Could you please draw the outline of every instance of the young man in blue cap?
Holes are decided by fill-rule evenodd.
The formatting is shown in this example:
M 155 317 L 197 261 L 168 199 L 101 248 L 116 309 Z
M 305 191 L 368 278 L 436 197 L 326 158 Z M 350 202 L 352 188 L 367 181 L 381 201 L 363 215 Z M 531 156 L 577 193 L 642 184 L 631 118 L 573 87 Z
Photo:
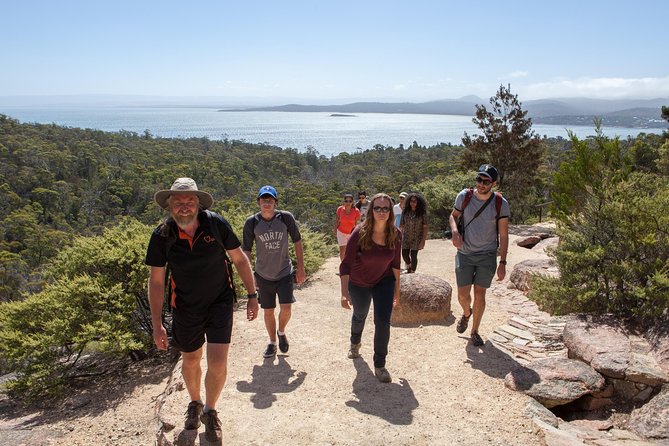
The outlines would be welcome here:
M 464 189 L 456 197 L 453 210 L 449 218 L 452 234 L 452 243 L 458 250 L 455 261 L 456 280 L 458 288 L 458 300 L 464 312 L 456 327 L 457 333 L 465 333 L 470 318 L 473 314 L 471 333 L 471 340 L 474 346 L 483 346 L 484 342 L 478 333 L 479 327 L 485 308 L 485 295 L 496 272 L 498 281 L 503 280 L 506 274 L 506 261 L 508 246 L 508 228 L 510 213 L 509 204 L 501 195 L 497 196 L 493 189 L 498 178 L 498 170 L 488 163 L 479 167 L 476 179 L 477 185 L 474 190 Z M 462 215 L 465 230 L 463 234 L 459 232 L 457 222 Z M 473 284 L 474 290 L 474 300 L 472 306 L 471 290 Z M 501 259 L 497 263 L 498 250 Z
M 279 349 L 284 353 L 288 352 L 289 344 L 285 331 L 292 314 L 292 304 L 295 300 L 293 293 L 293 266 L 289 253 L 288 236 L 294 244 L 297 261 L 297 270 L 295 274 L 295 280 L 299 285 L 306 280 L 303 257 L 303 249 L 300 233 L 293 215 L 289 212 L 277 209 L 278 195 L 275 188 L 268 185 L 260 188 L 256 198 L 261 211 L 249 217 L 244 224 L 242 248 L 247 257 L 251 260 L 251 251 L 255 241 L 256 245 L 255 278 L 261 307 L 264 311 L 264 319 L 270 341 L 262 356 L 266 358 L 274 357 L 277 352 L 277 336 Z M 277 294 L 280 307 L 277 324 L 275 313 Z

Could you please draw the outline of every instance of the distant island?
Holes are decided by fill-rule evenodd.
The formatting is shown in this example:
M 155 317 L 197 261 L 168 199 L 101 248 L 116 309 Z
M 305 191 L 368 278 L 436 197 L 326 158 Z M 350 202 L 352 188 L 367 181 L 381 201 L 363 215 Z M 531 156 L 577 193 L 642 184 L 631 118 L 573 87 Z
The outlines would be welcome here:
M 356 117 L 356 115 L 350 114 L 336 113 L 334 113 L 329 116 L 331 117 Z
M 596 118 L 601 119 L 604 126 L 630 128 L 667 129 L 669 124 L 660 117 L 662 105 L 669 105 L 669 98 L 664 98 L 637 100 L 612 100 L 581 98 L 564 98 L 523 101 L 522 105 L 534 123 L 571 126 L 577 125 L 591 126 Z M 474 116 L 477 105 L 483 105 L 490 110 L 489 101 L 475 96 L 466 96 L 459 99 L 449 99 L 417 103 L 409 102 L 394 103 L 372 102 L 359 102 L 337 105 L 315 105 L 289 104 L 277 106 L 221 109 L 220 112 L 268 111 L 295 112 L 324 112 L 333 117 L 348 117 L 355 113 L 414 114 L 432 114 Z

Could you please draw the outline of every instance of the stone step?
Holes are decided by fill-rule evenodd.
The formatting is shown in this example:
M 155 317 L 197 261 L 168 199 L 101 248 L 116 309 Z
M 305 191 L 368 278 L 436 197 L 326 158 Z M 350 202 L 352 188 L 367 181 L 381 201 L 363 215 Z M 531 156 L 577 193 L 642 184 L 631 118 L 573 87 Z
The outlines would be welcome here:
M 515 337 L 519 337 L 533 342 L 536 338 L 533 334 L 528 331 L 519 329 L 508 325 L 503 325 L 498 328 L 498 332 L 501 330 L 514 336 Z

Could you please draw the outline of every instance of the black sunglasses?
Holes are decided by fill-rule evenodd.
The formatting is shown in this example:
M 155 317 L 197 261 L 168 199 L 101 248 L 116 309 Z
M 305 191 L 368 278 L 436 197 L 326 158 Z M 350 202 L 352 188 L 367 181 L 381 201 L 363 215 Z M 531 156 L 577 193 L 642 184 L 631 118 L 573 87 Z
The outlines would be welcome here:
M 382 206 L 374 206 L 373 209 L 376 212 L 382 213 L 386 213 L 390 212 L 391 208 L 386 206 L 380 207 Z
M 479 176 L 477 176 L 476 179 L 477 182 L 483 184 L 484 186 L 488 186 L 492 184 L 492 181 L 488 179 L 484 179 L 483 177 Z
M 353 201 L 354 200 L 347 199 L 343 201 L 346 203 L 352 203 Z

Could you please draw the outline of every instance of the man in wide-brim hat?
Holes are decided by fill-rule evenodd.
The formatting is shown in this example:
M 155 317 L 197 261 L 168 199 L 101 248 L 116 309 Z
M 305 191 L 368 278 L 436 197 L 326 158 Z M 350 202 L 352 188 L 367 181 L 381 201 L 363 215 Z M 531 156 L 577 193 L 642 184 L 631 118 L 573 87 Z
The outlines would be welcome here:
M 258 312 L 258 303 L 251 267 L 238 239 L 226 219 L 208 209 L 213 205 L 213 198 L 208 192 L 200 191 L 192 178 L 178 178 L 169 190 L 158 191 L 154 196 L 155 203 L 169 212 L 169 216 L 152 234 L 147 251 L 145 263 L 151 267 L 148 289 L 152 320 L 154 342 L 160 351 L 168 348 L 167 333 L 162 320 L 166 271 L 166 264 L 171 269 L 170 302 L 173 316 L 171 344 L 182 352 L 182 373 L 191 401 L 186 412 L 185 429 L 197 429 L 203 421 L 205 425 L 205 437 L 211 442 L 221 442 L 221 426 L 215 408 L 226 379 L 228 354 L 232 330 L 234 293 L 228 255 L 238 272 L 248 293 L 247 320 L 256 319 Z M 207 343 L 207 370 L 205 380 L 205 401 L 201 399 L 201 361 L 205 339 Z

